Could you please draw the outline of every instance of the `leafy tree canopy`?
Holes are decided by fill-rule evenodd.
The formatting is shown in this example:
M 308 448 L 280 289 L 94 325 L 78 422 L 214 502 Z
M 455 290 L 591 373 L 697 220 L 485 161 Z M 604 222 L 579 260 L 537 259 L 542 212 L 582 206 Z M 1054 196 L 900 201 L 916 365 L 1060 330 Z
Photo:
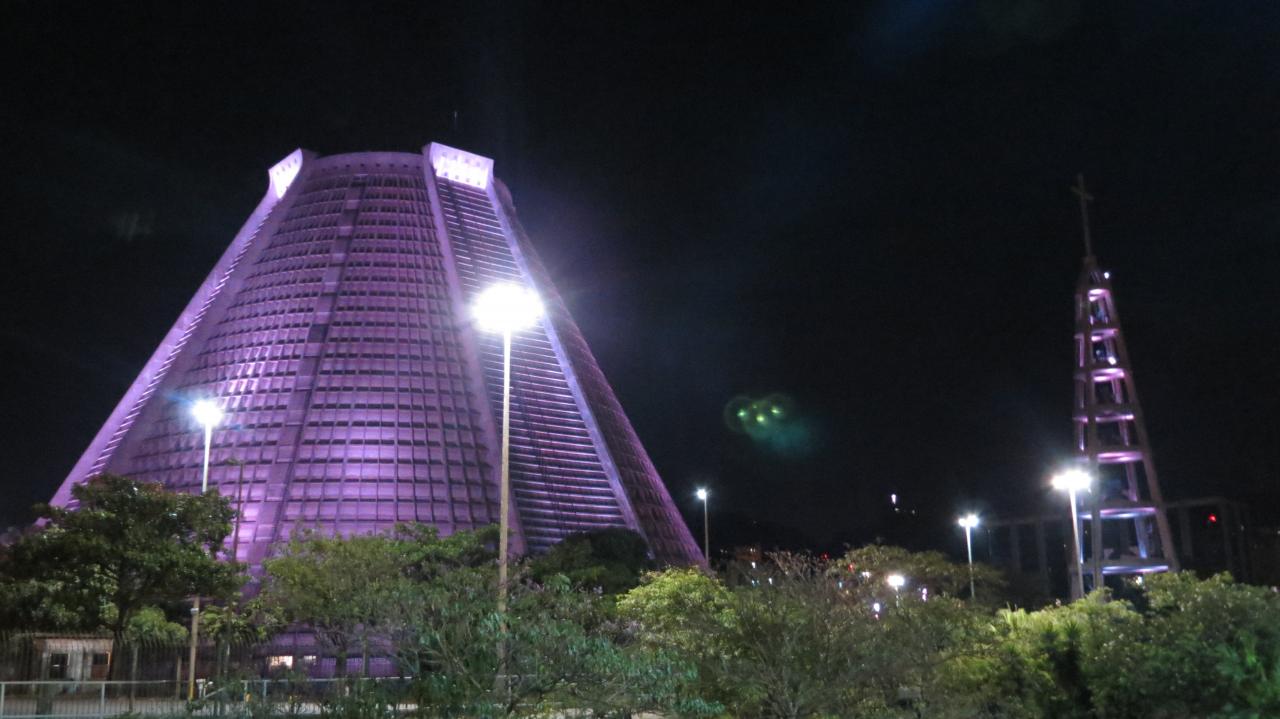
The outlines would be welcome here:
M 440 537 L 435 527 L 405 524 L 388 533 L 345 537 L 308 533 L 295 535 L 278 556 L 265 561 L 261 592 L 250 608 L 269 629 L 279 629 L 292 624 L 305 624 L 338 655 L 340 671 L 345 668 L 345 657 L 352 648 L 367 646 L 371 640 L 395 634 L 412 618 L 408 613 L 415 607 L 419 586 L 456 571 L 492 565 L 494 557 L 490 547 L 496 532 L 490 528 Z
M 886 578 L 892 574 L 901 574 L 907 581 L 902 592 L 917 592 L 922 588 L 927 588 L 930 594 L 969 598 L 969 568 L 967 564 L 953 562 L 940 552 L 912 552 L 900 547 L 878 544 L 871 544 L 853 549 L 831 563 L 830 571 L 851 581 L 874 589 L 877 594 L 892 598 L 894 592 L 886 586 Z M 1006 583 L 998 569 L 977 562 L 973 568 L 978 600 L 987 604 L 1004 605 Z
M 106 629 L 121 638 L 137 613 L 147 607 L 164 607 L 196 595 L 217 599 L 230 598 L 242 582 L 241 565 L 216 558 L 229 534 L 234 513 L 227 500 L 213 492 L 200 496 L 168 491 L 159 485 L 104 474 L 72 488 L 75 510 L 44 505 L 37 508 L 44 524 L 0 551 L 0 622 L 11 628 L 86 630 Z

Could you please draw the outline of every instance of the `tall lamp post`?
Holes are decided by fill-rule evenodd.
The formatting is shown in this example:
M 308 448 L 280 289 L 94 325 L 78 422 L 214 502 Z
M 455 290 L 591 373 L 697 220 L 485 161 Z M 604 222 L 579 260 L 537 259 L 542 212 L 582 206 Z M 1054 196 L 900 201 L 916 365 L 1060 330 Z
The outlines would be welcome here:
M 233 529 L 234 533 L 232 543 L 231 557 L 232 561 L 238 561 L 238 551 L 240 530 L 242 513 L 242 488 L 244 477 L 245 461 L 232 457 L 227 460 L 227 465 L 233 465 L 238 467 L 238 473 L 235 498 L 236 516 Z
M 511 354 L 513 333 L 535 325 L 543 313 L 541 301 L 533 291 L 515 284 L 503 283 L 486 288 L 476 299 L 473 309 L 473 317 L 482 331 L 501 333 L 503 341 L 503 396 L 501 425 L 499 549 L 498 554 L 499 570 L 497 607 L 500 616 L 505 617 L 508 593 L 509 516 L 510 512 L 509 483 Z M 505 671 L 505 638 L 499 649 L 501 664 L 500 675 Z M 502 630 L 505 636 L 505 618 Z
M 1083 572 L 1083 562 L 1079 523 L 1077 494 L 1081 491 L 1088 491 L 1092 483 L 1092 477 L 1085 471 L 1078 469 L 1071 469 L 1059 473 L 1052 478 L 1051 483 L 1054 488 L 1068 493 L 1071 512 L 1074 561 L 1076 569 L 1076 581 L 1072 588 L 1072 599 L 1077 599 L 1083 596 L 1084 591 Z
M 709 566 L 710 565 L 709 534 L 709 520 L 708 505 L 709 491 L 705 488 L 700 488 L 696 490 L 696 497 L 703 503 L 704 511 L 704 556 Z
M 969 580 L 972 600 L 976 597 L 974 574 L 972 542 L 972 530 L 979 525 L 979 519 L 977 515 L 972 512 L 961 517 L 958 521 L 959 525 L 965 530 L 968 564 Z
M 204 399 L 196 402 L 191 411 L 193 417 L 203 428 L 204 443 L 201 482 L 201 496 L 207 491 L 211 450 L 211 444 L 213 428 L 223 419 L 223 412 L 213 400 Z M 188 701 L 194 700 L 200 605 L 200 597 L 197 593 L 191 609 L 191 623 L 188 676 Z

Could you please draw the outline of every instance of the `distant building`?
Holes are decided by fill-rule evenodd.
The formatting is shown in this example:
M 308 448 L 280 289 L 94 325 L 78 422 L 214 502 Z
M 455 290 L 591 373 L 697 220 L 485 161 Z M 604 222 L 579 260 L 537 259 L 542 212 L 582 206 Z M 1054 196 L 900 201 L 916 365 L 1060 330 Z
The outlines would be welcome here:
M 1248 505 L 1220 497 L 1168 502 L 1166 506 L 1175 542 L 1176 557 L 1182 569 L 1206 576 L 1226 571 L 1240 581 L 1262 584 L 1280 583 L 1280 532 L 1255 528 Z M 987 531 L 989 562 L 1016 577 L 1033 584 L 1047 596 L 1067 598 L 1070 563 L 1070 519 L 1065 512 L 1052 514 L 988 519 L 983 523 Z
M 99 473 L 121 474 L 184 491 L 200 490 L 203 434 L 187 411 L 195 400 L 214 400 L 226 416 L 213 433 L 210 487 L 233 499 L 239 511 L 233 538 L 239 559 L 257 566 L 279 544 L 303 529 L 343 534 L 383 531 L 398 522 L 422 522 L 449 532 L 498 523 L 498 468 L 503 369 L 501 336 L 475 331 L 469 310 L 479 292 L 502 281 L 536 289 L 547 311 L 539 327 L 515 336 L 512 365 L 511 474 L 514 548 L 540 552 L 572 533 L 611 527 L 627 527 L 642 535 L 660 563 L 701 563 L 701 554 L 625 414 L 519 224 L 508 189 L 493 176 L 493 160 L 434 143 L 420 153 L 370 152 L 324 156 L 298 149 L 269 170 L 267 192 L 58 490 L 52 503 L 72 507 L 71 487 Z
M 63 693 L 79 691 L 79 683 L 106 679 L 114 641 L 109 637 L 76 636 L 36 633 L 11 635 L 0 641 L 0 681 L 16 681 L 43 680 L 64 682 L 56 687 L 56 692 Z

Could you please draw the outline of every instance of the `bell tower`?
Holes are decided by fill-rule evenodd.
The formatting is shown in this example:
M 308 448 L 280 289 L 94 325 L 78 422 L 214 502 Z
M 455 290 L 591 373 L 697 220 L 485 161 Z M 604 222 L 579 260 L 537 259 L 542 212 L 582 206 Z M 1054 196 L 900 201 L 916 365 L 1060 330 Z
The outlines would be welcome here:
M 1102 269 L 1093 253 L 1088 211 L 1089 196 L 1081 174 L 1073 191 L 1079 196 L 1085 255 L 1075 294 L 1075 395 L 1073 411 L 1076 455 L 1080 464 L 1095 478 L 1090 492 L 1079 494 L 1079 516 L 1088 538 L 1080 549 L 1086 580 L 1093 588 L 1100 587 L 1107 575 L 1131 575 L 1179 569 L 1171 533 L 1112 286 L 1110 272 Z

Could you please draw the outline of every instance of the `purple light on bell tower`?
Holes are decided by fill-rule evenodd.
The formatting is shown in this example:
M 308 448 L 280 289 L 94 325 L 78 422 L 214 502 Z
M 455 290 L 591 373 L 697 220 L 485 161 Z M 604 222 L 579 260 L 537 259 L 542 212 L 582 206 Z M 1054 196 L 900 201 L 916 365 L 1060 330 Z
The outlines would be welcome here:
M 498 458 L 502 385 L 502 339 L 473 327 L 470 308 L 482 289 L 502 281 L 532 288 L 542 299 L 546 311 L 538 327 L 520 333 L 512 354 L 510 469 L 514 550 L 542 551 L 571 533 L 611 527 L 628 527 L 643 535 L 658 561 L 679 564 L 702 562 L 701 555 L 648 456 L 518 222 L 509 192 L 493 175 L 493 160 L 434 143 L 420 154 L 381 152 L 321 156 L 299 149 L 270 169 L 268 191 L 59 489 L 52 502 L 71 505 L 70 487 L 105 471 L 197 492 L 201 479 L 203 431 L 189 416 L 194 399 L 212 399 L 226 416 L 213 431 L 209 484 L 227 497 L 242 496 L 237 533 L 238 558 L 256 565 L 294 532 L 305 529 L 344 534 L 373 532 L 403 521 L 433 524 L 444 533 L 498 523 Z

